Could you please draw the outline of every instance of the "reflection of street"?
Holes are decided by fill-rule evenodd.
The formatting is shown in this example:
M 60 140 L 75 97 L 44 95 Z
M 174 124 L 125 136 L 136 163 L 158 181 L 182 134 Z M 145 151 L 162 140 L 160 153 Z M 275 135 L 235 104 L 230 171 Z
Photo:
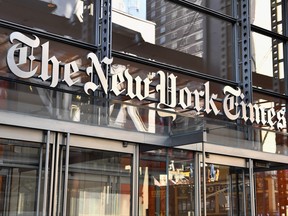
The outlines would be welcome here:
M 246 215 L 248 206 L 249 188 L 249 178 L 244 176 L 244 171 L 242 168 L 227 166 L 212 164 L 207 164 L 207 172 L 206 195 L 206 207 L 207 215 L 217 215 L 221 216 L 232 215 Z M 245 178 L 245 184 L 243 181 Z M 214 173 L 214 175 L 210 173 Z

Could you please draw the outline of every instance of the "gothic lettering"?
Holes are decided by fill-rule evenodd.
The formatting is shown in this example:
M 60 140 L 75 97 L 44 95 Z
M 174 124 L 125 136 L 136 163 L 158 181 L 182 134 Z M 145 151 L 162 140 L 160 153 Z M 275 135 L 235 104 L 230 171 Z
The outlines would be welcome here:
M 239 87 L 235 89 L 229 86 L 223 88 L 224 97 L 222 103 L 222 110 L 216 106 L 217 94 L 210 93 L 210 82 L 203 83 L 204 90 L 190 89 L 187 87 L 177 88 L 177 76 L 161 71 L 155 73 L 159 76 L 159 80 L 153 90 L 151 84 L 151 77 L 142 78 L 139 76 L 134 77 L 125 66 L 117 69 L 111 69 L 111 83 L 108 83 L 108 72 L 102 69 L 102 65 L 110 66 L 114 60 L 106 57 L 100 61 L 95 53 L 90 52 L 87 57 L 91 64 L 86 69 L 86 73 L 90 81 L 84 83 L 84 90 L 86 94 L 93 92 L 101 88 L 106 95 L 109 91 L 118 96 L 122 94 L 127 96 L 131 99 L 135 98 L 141 101 L 152 96 L 149 92 L 153 92 L 153 97 L 158 94 L 159 95 L 157 107 L 157 111 L 160 116 L 172 116 L 174 121 L 176 114 L 176 107 L 184 109 L 191 109 L 208 114 L 212 113 L 216 116 L 222 111 L 228 119 L 233 120 L 241 119 L 245 122 L 267 125 L 271 127 L 275 127 L 280 130 L 286 127 L 286 114 L 284 109 L 276 110 L 273 108 L 266 109 L 255 104 L 245 102 L 245 96 L 241 91 Z M 19 32 L 15 32 L 10 35 L 10 42 L 13 44 L 7 53 L 7 64 L 12 73 L 21 78 L 27 79 L 33 77 L 37 73 L 42 80 L 50 83 L 50 87 L 56 87 L 61 80 L 69 86 L 72 86 L 81 80 L 72 78 L 78 72 L 80 67 L 75 60 L 65 64 L 60 62 L 55 56 L 49 56 L 49 41 L 40 46 L 40 39 L 36 36 L 30 38 Z M 36 57 L 33 54 L 36 48 L 42 49 L 40 62 L 41 66 L 40 71 L 35 62 Z

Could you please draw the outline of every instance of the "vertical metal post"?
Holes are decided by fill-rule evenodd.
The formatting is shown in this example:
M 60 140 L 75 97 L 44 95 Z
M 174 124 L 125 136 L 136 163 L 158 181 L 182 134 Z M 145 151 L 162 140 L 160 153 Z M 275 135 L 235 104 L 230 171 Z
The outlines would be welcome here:
M 48 188 L 48 181 L 49 175 L 48 177 L 49 171 L 49 159 L 50 137 L 51 134 L 50 131 L 47 131 L 46 140 L 46 152 L 45 163 L 44 180 L 44 186 L 43 195 L 44 193 L 43 200 L 43 204 L 42 215 L 44 216 L 48 215 L 46 214 L 47 210 L 47 198 L 48 192 L 47 194 Z
M 111 58 L 112 48 L 112 9 L 112 5 L 111 0 L 100 0 L 95 2 L 95 23 L 96 21 L 95 43 L 98 48 L 97 53 L 99 59 L 102 60 L 106 57 Z M 108 104 L 109 94 L 105 95 L 99 92 L 94 91 L 94 95 L 93 104 L 96 105 L 97 98 L 104 100 L 99 105 L 103 104 L 101 108 L 94 107 L 94 113 L 99 117 L 93 121 L 99 124 L 107 124 L 109 120 L 109 102 Z M 108 85 L 111 81 L 109 75 L 110 65 L 106 65 L 102 65 L 104 71 L 106 72 L 106 77 L 108 81 Z M 97 83 L 98 82 L 98 78 L 96 73 L 94 73 L 93 81 Z
M 206 163 L 205 156 L 206 158 L 205 154 L 206 156 L 205 147 L 205 143 L 207 140 L 207 133 L 205 129 L 203 132 L 202 150 L 202 155 L 203 171 L 203 215 L 206 216 Z
M 105 57 L 111 58 L 112 48 L 112 1 L 110 0 L 103 0 L 103 7 L 102 28 L 102 42 L 101 40 L 102 46 L 101 55 L 102 59 Z M 102 109 L 103 115 L 105 117 L 103 120 L 105 124 L 109 124 L 109 101 L 110 97 L 108 93 L 104 98 L 105 98 L 105 100 L 103 104 L 104 105 L 104 109 Z M 109 87 L 111 82 L 111 78 L 109 77 L 109 73 L 111 69 L 111 65 L 104 65 L 106 73 L 106 77 L 108 81 Z
M 43 144 L 41 144 L 40 149 L 39 155 L 39 159 L 38 176 L 38 181 L 37 192 L 36 211 L 36 215 L 39 216 L 40 212 L 39 213 L 40 209 L 40 204 L 41 188 L 42 172 L 42 168 L 43 164 L 42 159 L 43 161 Z
M 111 0 L 103 0 L 103 10 L 101 28 L 102 26 L 101 49 L 101 58 L 102 60 L 105 56 L 106 57 L 110 58 L 111 56 L 112 29 L 112 18 L 111 20 L 112 9 Z
M 194 211 L 194 215 L 199 215 L 201 216 L 201 193 L 200 178 L 201 174 L 200 173 L 200 167 L 201 163 L 199 157 L 199 153 L 197 153 L 195 154 L 194 167 L 195 167 L 194 174 L 194 182 L 195 182 L 194 186 L 194 190 L 195 204 L 194 202 L 195 207 Z
M 238 63 L 239 55 L 238 56 L 239 50 L 238 31 L 238 27 L 237 23 L 235 23 L 232 28 L 232 34 L 233 42 L 234 52 L 233 54 L 234 56 L 232 64 L 235 65 L 232 67 L 232 71 L 234 71 L 233 76 L 234 80 L 239 83 L 240 81 L 240 76 Z M 238 8 L 237 1 L 232 1 L 233 17 L 237 16 L 238 12 Z
M 249 8 L 250 8 L 249 4 L 249 0 L 241 0 L 241 29 L 242 57 L 242 75 L 243 75 L 242 79 L 243 85 L 243 90 L 245 97 L 245 101 L 247 104 L 252 102 L 252 81 L 251 64 L 250 43 L 250 23 Z
M 166 201 L 165 199 L 166 205 L 166 216 L 169 216 L 169 152 L 167 149 L 166 154 L 166 175 L 167 179 L 166 186 Z
M 139 213 L 139 205 L 138 201 L 139 197 L 139 145 L 135 144 L 134 148 L 133 161 L 132 178 L 132 192 L 131 197 L 132 195 L 131 211 L 131 215 L 138 215 Z
M 247 210 L 246 201 L 246 185 L 245 172 L 243 168 L 242 170 L 242 176 L 243 188 L 243 192 L 242 190 L 243 194 L 243 200 L 242 198 L 243 202 L 243 208 L 244 216 L 246 216 L 246 208 Z
M 50 173 L 50 180 L 51 178 L 50 182 L 50 187 L 49 204 L 48 215 L 51 216 L 53 215 L 52 211 L 53 207 L 53 197 L 54 199 L 53 194 L 54 178 L 54 172 L 55 156 L 56 147 L 55 144 L 57 135 L 56 133 L 56 138 L 55 136 L 52 144 L 51 164 Z
M 241 20 L 241 42 L 242 50 L 241 48 L 242 57 L 241 55 L 242 61 L 242 76 L 243 92 L 245 97 L 244 100 L 246 104 L 251 103 L 252 103 L 253 99 L 252 82 L 251 60 L 250 41 L 250 33 L 251 35 L 250 26 L 250 4 L 249 0 L 241 0 L 241 12 L 240 16 Z M 246 127 L 245 131 L 246 135 L 247 140 L 253 140 L 253 132 L 251 127 Z M 247 112 L 249 115 L 249 111 L 247 108 Z
M 254 177 L 253 164 L 253 160 L 251 159 L 249 159 L 249 176 L 250 192 L 250 196 L 251 216 L 255 216 L 255 196 L 254 191 L 255 193 L 254 188 Z
M 57 211 L 58 204 L 57 201 L 58 200 L 57 198 L 59 194 L 58 193 L 58 176 L 59 172 L 58 174 L 59 153 L 59 147 L 60 143 L 59 138 L 60 134 L 57 134 L 56 138 L 55 148 L 55 155 L 54 159 L 55 161 L 54 176 L 54 182 L 53 203 L 53 215 L 56 215 Z
M 288 8 L 288 4 L 287 1 L 282 1 L 282 10 L 283 28 L 283 34 L 286 36 L 288 36 L 288 23 L 287 19 L 283 19 L 288 16 L 288 11 L 287 13 Z M 286 83 L 288 83 L 288 71 L 287 73 L 288 65 L 287 66 L 288 58 L 288 43 L 286 40 L 284 43 L 284 75 L 285 83 Z M 288 93 L 288 85 L 286 84 L 285 87 L 285 95 L 287 95 Z M 287 104 L 286 106 L 286 112 L 287 110 Z
M 68 185 L 68 177 L 69 171 L 68 173 L 69 165 L 69 159 L 70 143 L 70 133 L 67 133 L 66 142 L 66 147 L 65 170 L 64 180 L 63 197 L 63 211 L 62 215 L 65 216 L 66 216 L 67 206 L 67 201 Z
M 59 172 L 59 179 L 58 177 L 59 181 L 58 188 L 57 205 L 57 208 L 56 215 L 60 215 L 61 212 L 63 207 L 61 201 L 63 198 L 62 180 L 63 176 L 63 151 L 64 151 L 63 147 L 60 146 L 59 149 L 60 153 L 59 157 L 58 161 L 59 159 L 59 169 L 58 174 Z

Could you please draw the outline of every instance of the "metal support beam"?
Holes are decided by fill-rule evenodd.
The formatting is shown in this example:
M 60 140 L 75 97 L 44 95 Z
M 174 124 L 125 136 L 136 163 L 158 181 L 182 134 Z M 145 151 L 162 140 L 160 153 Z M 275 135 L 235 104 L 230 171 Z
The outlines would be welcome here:
M 112 48 L 112 5 L 111 0 L 100 0 L 95 2 L 95 40 L 95 44 L 98 48 L 97 55 L 100 61 L 101 61 L 106 57 L 110 59 L 111 58 Z M 108 105 L 109 94 L 105 96 L 102 92 L 95 91 L 94 96 L 92 102 L 94 105 L 94 109 L 95 117 L 94 122 L 98 124 L 108 124 L 109 116 L 109 103 Z M 108 80 L 108 85 L 110 86 L 111 81 L 109 77 L 110 65 L 102 64 L 103 71 L 105 71 L 105 75 Z M 93 78 L 94 83 L 99 83 L 99 81 L 96 73 L 94 73 Z M 98 98 L 99 99 L 104 101 L 99 102 Z
M 278 92 L 280 92 L 280 78 L 279 73 L 280 67 L 279 63 L 284 60 L 282 59 L 280 59 L 279 54 L 280 43 L 279 42 L 276 38 L 272 38 L 272 55 L 273 75 L 273 91 Z M 279 13 L 277 7 L 282 5 L 282 1 L 281 0 L 275 1 L 276 0 L 271 0 L 271 28 L 273 32 L 278 33 L 279 30 L 278 27 L 280 24 L 282 27 L 282 16 L 279 20 Z
M 250 36 L 251 32 L 250 27 L 250 4 L 249 0 L 241 0 L 241 4 L 240 2 L 241 8 L 240 12 L 241 24 L 241 54 L 242 63 L 241 67 L 242 71 L 242 84 L 243 92 L 245 97 L 244 100 L 246 104 L 254 102 L 253 101 L 252 80 L 251 60 L 250 41 Z M 253 133 L 252 128 L 248 126 L 245 131 L 247 140 L 253 140 Z M 249 111 L 247 108 L 247 112 L 249 115 Z
M 250 212 L 251 210 L 250 214 L 251 216 L 255 216 L 255 207 L 256 199 L 255 201 L 254 181 L 254 177 L 253 164 L 253 160 L 251 159 L 250 158 L 248 162 L 249 172 L 249 177 L 250 177 L 249 179 L 250 183 L 249 181 L 250 189 Z
M 50 145 L 50 131 L 47 131 L 46 140 L 46 146 L 45 159 L 45 163 L 44 180 L 44 186 L 43 195 L 44 193 L 43 200 L 43 204 L 42 215 L 45 216 L 47 215 L 47 209 L 48 203 L 47 205 L 48 199 L 48 184 L 49 164 Z
M 132 195 L 131 211 L 131 215 L 139 215 L 139 194 L 139 145 L 135 145 L 134 147 L 133 162 L 132 166 L 133 165 L 131 181 L 132 185 L 132 190 L 131 197 Z
M 252 102 L 252 81 L 251 64 L 250 43 L 250 29 L 249 4 L 249 0 L 241 0 L 241 15 L 240 13 L 241 19 L 241 38 L 242 54 L 241 59 L 242 57 L 242 76 L 243 90 L 245 97 L 245 103 L 248 103 L 247 104 Z
M 66 148 L 65 163 L 65 167 L 64 181 L 63 192 L 63 208 L 62 215 L 65 216 L 66 216 L 67 206 L 67 201 L 68 181 L 68 177 L 69 159 L 70 143 L 70 134 L 69 132 L 66 136 Z

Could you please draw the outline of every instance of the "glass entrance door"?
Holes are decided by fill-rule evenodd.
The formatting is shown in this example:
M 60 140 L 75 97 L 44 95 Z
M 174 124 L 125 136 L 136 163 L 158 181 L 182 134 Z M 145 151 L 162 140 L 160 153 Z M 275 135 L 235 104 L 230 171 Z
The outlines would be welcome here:
M 134 152 L 137 150 L 134 144 L 95 138 L 83 137 L 67 134 L 48 131 L 44 137 L 42 133 L 38 131 L 30 130 L 25 133 L 19 133 L 15 135 L 15 131 L 10 128 L 6 130 L 14 136 L 18 136 L 18 140 L 12 139 L 9 133 L 3 138 L 3 131 L 0 130 L 0 216 L 46 216 L 51 215 L 74 216 L 124 216 L 135 215 L 135 201 L 132 196 L 132 185 L 136 185 L 134 176 L 136 171 L 133 168 L 135 163 Z M 44 138 L 46 143 L 40 142 Z
M 39 181 L 38 183 L 39 175 L 39 162 L 40 148 L 36 146 L 32 143 L 26 142 L 22 142 L 14 140 L 0 139 L 0 216 L 21 215 L 21 216 L 36 215 L 38 199 L 39 199 L 38 189 Z
M 106 151 L 101 150 L 77 148 L 70 148 L 69 159 L 69 169 L 67 199 L 67 215 L 92 216 L 119 215 L 130 215 L 131 185 L 131 180 L 132 154 Z
M 62 176 L 59 176 L 59 181 L 63 181 L 64 193 L 68 196 L 63 198 L 63 215 L 72 216 L 70 215 L 85 216 L 124 216 L 134 215 L 133 194 L 134 177 L 136 171 L 134 167 L 135 159 L 133 156 L 136 149 L 134 144 L 108 140 L 75 135 L 71 135 L 68 141 L 69 145 L 63 146 L 63 152 L 59 154 L 63 165 Z M 59 195 L 61 196 L 61 190 Z
M 207 215 L 236 215 L 249 215 L 247 210 L 248 206 L 249 194 L 249 175 L 245 174 L 245 169 L 237 167 L 208 163 L 206 171 L 206 209 Z
M 250 209 L 249 204 L 250 200 L 249 173 L 249 169 L 245 167 L 245 161 L 239 160 L 241 164 L 230 164 L 230 158 L 225 162 L 226 157 L 218 157 L 214 164 L 213 159 L 205 162 L 205 168 L 203 168 L 203 163 L 201 163 L 201 177 L 202 183 L 201 187 L 202 191 L 201 202 L 205 204 L 206 209 L 202 209 L 202 215 L 232 216 L 250 215 Z M 205 172 L 205 176 L 203 176 L 203 171 Z

